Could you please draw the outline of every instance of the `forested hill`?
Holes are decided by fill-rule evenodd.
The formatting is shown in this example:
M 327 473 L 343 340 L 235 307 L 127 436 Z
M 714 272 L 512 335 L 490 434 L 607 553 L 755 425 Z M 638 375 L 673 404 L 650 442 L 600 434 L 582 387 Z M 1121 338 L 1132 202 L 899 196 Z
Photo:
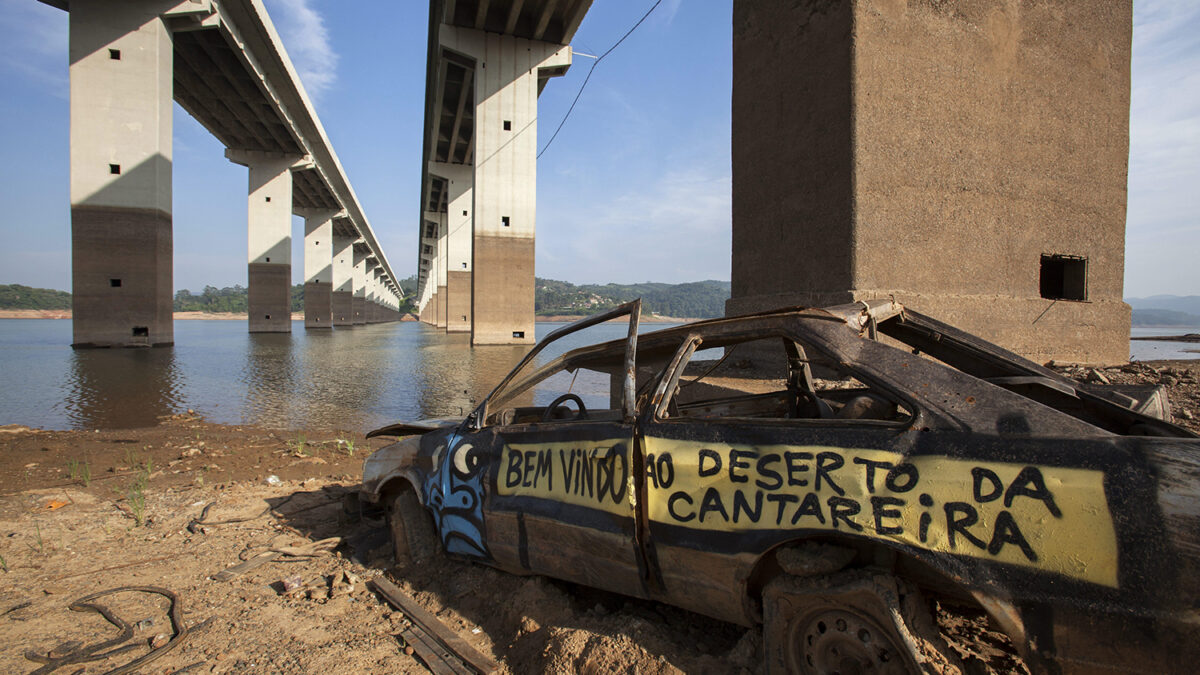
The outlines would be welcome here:
M 21 309 L 54 310 L 71 309 L 71 294 L 67 292 L 49 289 L 35 288 L 17 284 L 0 285 L 0 309 Z
M 660 315 L 685 318 L 710 318 L 724 315 L 726 301 L 730 296 L 730 282 L 711 280 L 678 284 L 655 283 L 627 284 L 599 284 L 576 285 L 568 282 L 538 278 L 536 282 L 535 308 L 538 315 L 586 315 L 599 312 L 640 297 L 643 301 L 643 311 Z

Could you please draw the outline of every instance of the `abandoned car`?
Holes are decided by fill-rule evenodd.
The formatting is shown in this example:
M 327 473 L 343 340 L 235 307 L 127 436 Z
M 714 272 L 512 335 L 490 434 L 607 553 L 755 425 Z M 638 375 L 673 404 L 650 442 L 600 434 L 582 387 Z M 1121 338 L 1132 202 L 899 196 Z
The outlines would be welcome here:
M 792 309 L 703 321 L 638 335 L 639 301 L 551 332 L 465 419 L 393 424 L 371 434 L 403 437 L 364 462 L 362 499 L 386 507 L 398 563 L 417 561 L 440 550 L 520 574 L 538 574 L 674 605 L 743 625 L 763 624 L 767 672 L 911 672 L 962 665 L 939 635 L 930 607 L 960 607 L 991 619 L 1034 672 L 1184 672 L 1200 660 L 1200 438 L 1164 420 L 1161 395 L 1134 397 L 1070 380 L 986 341 L 886 300 L 820 309 Z M 620 317 L 629 321 L 627 338 L 569 350 L 555 358 L 538 357 L 548 346 L 578 331 Z

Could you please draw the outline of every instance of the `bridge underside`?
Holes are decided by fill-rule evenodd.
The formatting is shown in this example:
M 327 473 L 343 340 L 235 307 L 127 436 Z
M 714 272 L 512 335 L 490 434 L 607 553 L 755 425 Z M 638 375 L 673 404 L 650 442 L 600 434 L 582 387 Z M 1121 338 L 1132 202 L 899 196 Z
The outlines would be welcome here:
M 227 146 L 226 157 L 248 167 L 248 276 L 251 332 L 290 332 L 291 222 L 292 214 L 326 213 L 327 226 L 306 250 L 306 313 L 313 317 L 305 324 L 322 328 L 333 326 L 332 238 L 349 240 L 367 252 L 360 277 L 364 300 L 379 307 L 376 318 L 398 318 L 399 286 L 264 9 L 257 0 L 192 0 L 176 3 L 162 1 L 42 0 L 70 12 L 71 154 L 74 323 L 74 344 L 81 346 L 172 345 L 172 99 Z M 355 294 L 348 261 L 339 275 L 343 293 Z
M 536 200 L 537 98 L 550 78 L 564 74 L 571 64 L 569 42 L 589 8 L 592 0 L 475 1 L 441 2 L 431 2 L 418 266 L 417 304 L 421 320 L 450 332 L 471 332 L 473 344 L 526 344 L 534 342 L 534 263 Z

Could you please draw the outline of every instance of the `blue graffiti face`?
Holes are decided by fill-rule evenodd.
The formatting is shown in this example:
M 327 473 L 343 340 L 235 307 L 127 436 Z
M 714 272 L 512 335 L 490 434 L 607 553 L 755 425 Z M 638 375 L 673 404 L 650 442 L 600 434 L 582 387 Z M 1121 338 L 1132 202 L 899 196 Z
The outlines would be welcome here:
M 483 462 L 482 453 L 458 436 L 453 434 L 448 441 L 449 446 L 439 446 L 434 457 L 434 472 L 426 482 L 427 498 L 426 503 L 430 505 L 444 548 L 448 552 L 486 558 L 491 556 L 486 545 L 482 507 L 482 494 Z

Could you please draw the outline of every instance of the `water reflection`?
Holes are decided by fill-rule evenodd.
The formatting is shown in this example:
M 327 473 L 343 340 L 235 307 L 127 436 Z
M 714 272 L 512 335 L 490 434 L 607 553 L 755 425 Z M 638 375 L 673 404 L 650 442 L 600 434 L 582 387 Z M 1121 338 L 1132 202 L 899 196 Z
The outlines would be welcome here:
M 7 387 L 0 388 L 0 424 L 15 423 L 51 428 L 125 428 L 156 425 L 159 417 L 191 408 L 215 423 L 256 425 L 280 429 L 368 430 L 396 420 L 460 416 L 472 410 L 527 353 L 528 347 L 510 346 L 471 347 L 468 334 L 449 335 L 421 324 L 407 322 L 308 332 L 297 321 L 291 334 L 247 334 L 244 321 L 176 321 L 176 344 L 174 348 L 70 350 L 70 322 L 45 320 L 0 322 L 0 372 Z M 605 384 L 582 373 L 575 382 L 550 382 L 514 401 L 512 405 L 546 404 L 563 387 L 585 396 L 590 408 L 601 404 Z M 590 342 L 623 337 L 626 326 L 607 323 L 566 339 L 538 358 L 543 364 L 564 350 Z M 539 338 L 563 324 L 537 324 Z
M 72 350 L 69 380 L 65 385 L 66 394 L 61 406 L 67 419 L 77 428 L 136 428 L 156 425 L 160 417 L 172 414 L 181 408 L 181 392 L 184 386 L 183 377 L 177 365 L 174 350 L 169 348 L 150 349 Z
M 528 348 L 520 346 L 485 346 L 471 347 L 469 334 L 442 334 L 434 329 L 421 325 L 420 341 L 415 355 L 418 386 L 412 390 L 422 417 L 458 417 L 470 412 L 527 353 Z

